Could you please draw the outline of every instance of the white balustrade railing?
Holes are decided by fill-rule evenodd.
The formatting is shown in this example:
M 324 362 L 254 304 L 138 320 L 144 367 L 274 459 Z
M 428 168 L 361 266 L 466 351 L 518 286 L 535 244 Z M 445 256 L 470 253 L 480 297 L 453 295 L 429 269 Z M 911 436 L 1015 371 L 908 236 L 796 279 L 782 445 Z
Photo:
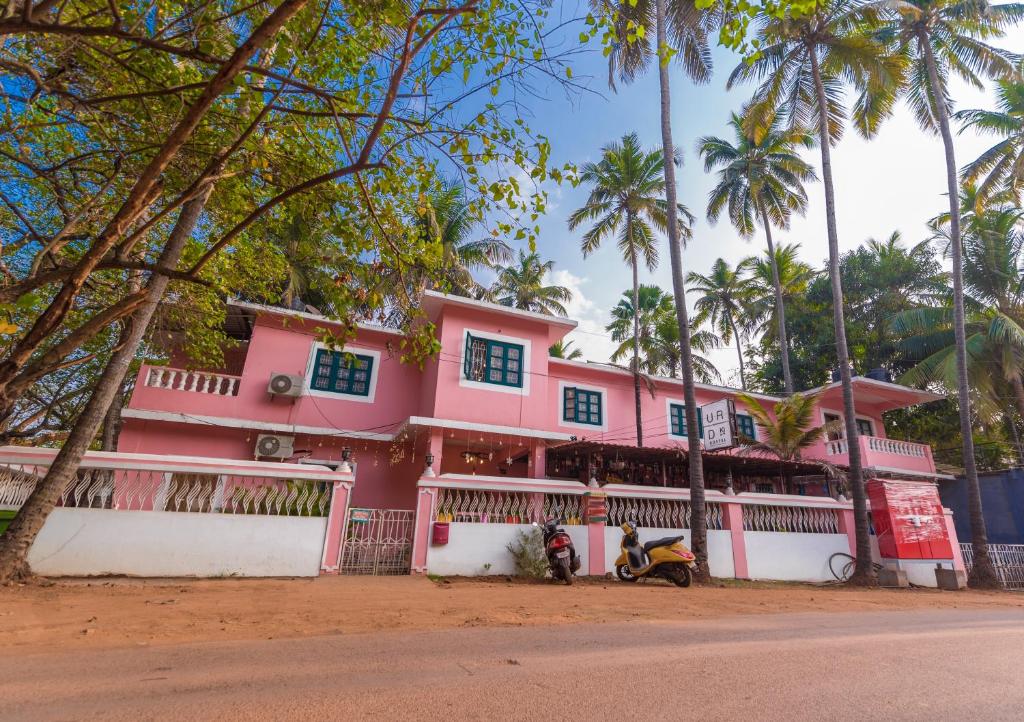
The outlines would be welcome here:
M 909 457 L 927 458 L 929 449 L 928 445 L 901 440 L 868 436 L 863 436 L 864 442 L 870 451 Z
M 747 531 L 812 533 L 822 533 L 835 534 L 839 533 L 838 518 L 835 509 L 812 508 L 799 506 L 767 505 L 751 504 L 742 506 L 743 529 Z
M 627 521 L 636 522 L 640 527 L 657 528 L 682 529 L 691 528 L 691 505 L 689 501 L 677 499 L 661 499 L 641 497 L 609 496 L 608 501 L 607 525 L 616 527 Z M 723 528 L 723 518 L 721 506 L 716 503 L 705 503 L 706 529 L 719 530 Z
M 335 480 L 351 483 L 353 476 L 330 471 L 324 467 L 185 457 L 89 452 L 77 472 L 61 492 L 58 505 L 66 507 L 109 509 L 127 511 L 160 511 L 295 516 L 327 516 Z M 4 447 L 0 451 L 0 507 L 20 508 L 48 468 L 57 450 Z
M 187 391 L 222 396 L 237 396 L 241 377 L 206 371 L 194 371 L 165 367 L 147 367 L 147 372 L 145 378 L 145 385 L 149 387 L 181 391 Z
M 848 453 L 848 446 L 845 439 L 839 439 L 835 440 L 828 440 L 825 445 L 826 455 L 834 456 L 835 455 L 844 455 Z

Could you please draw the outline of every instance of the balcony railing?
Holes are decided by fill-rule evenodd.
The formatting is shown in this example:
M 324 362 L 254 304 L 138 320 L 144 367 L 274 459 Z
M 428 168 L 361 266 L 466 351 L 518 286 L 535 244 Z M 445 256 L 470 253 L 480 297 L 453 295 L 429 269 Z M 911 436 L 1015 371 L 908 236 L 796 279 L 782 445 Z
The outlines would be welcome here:
M 145 377 L 145 385 L 149 387 L 208 394 L 220 396 L 237 396 L 241 377 L 213 372 L 201 371 L 192 371 L 167 367 L 148 367 Z
M 862 457 L 862 463 L 866 466 L 885 467 L 933 473 L 935 469 L 930 447 L 926 444 L 901 440 L 861 435 L 859 441 Z M 848 456 L 849 447 L 845 438 L 825 441 L 825 457 Z

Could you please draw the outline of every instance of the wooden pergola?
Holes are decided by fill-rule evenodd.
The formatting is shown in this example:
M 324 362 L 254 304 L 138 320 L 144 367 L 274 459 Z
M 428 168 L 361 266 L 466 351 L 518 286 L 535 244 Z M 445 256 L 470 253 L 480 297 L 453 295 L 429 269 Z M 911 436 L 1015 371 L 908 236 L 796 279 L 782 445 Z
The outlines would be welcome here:
M 586 483 L 593 477 L 600 484 L 616 483 L 683 488 L 689 487 L 688 452 L 682 447 L 641 447 L 584 440 L 569 442 L 549 448 L 546 455 L 546 475 L 552 478 L 570 478 Z M 764 455 L 703 452 L 702 458 L 706 488 L 748 490 L 770 486 L 774 489 L 781 477 L 819 479 L 826 476 L 825 467 L 815 462 L 784 462 Z

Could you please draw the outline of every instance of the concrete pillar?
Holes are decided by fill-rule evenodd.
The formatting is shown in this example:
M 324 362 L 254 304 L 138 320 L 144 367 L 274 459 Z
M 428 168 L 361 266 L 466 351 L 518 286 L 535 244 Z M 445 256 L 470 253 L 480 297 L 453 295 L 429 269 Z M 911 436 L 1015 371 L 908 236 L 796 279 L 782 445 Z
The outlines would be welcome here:
M 427 553 L 431 538 L 432 524 L 434 519 L 439 490 L 433 487 L 419 487 L 417 491 L 416 516 L 415 521 L 412 555 L 412 573 L 418 573 L 422 574 L 427 572 Z
M 599 491 L 589 491 L 584 494 L 585 516 L 588 532 L 588 563 L 587 574 L 591 576 L 604 576 L 608 570 L 605 566 L 605 532 L 607 521 L 607 496 L 605 492 Z
M 837 510 L 838 526 L 839 533 L 845 533 L 848 538 L 849 554 L 855 557 L 856 553 L 856 533 L 854 515 L 852 508 L 845 508 Z
M 735 578 L 740 579 L 749 579 L 749 574 L 742 515 L 742 505 L 735 502 L 724 501 L 720 503 L 723 511 L 723 526 L 730 532 Z
M 439 428 L 432 428 L 428 439 L 427 454 L 433 456 L 433 461 L 431 468 L 434 474 L 438 476 L 441 474 L 442 451 L 443 451 L 444 430 Z M 422 469 L 424 475 L 429 475 L 426 469 Z
M 333 486 L 322 558 L 321 572 L 337 574 L 340 568 L 340 560 L 346 529 L 351 488 L 353 484 L 343 481 L 335 481 Z
M 538 440 L 532 440 L 529 447 L 528 464 L 528 478 L 546 478 L 546 461 L 544 444 Z

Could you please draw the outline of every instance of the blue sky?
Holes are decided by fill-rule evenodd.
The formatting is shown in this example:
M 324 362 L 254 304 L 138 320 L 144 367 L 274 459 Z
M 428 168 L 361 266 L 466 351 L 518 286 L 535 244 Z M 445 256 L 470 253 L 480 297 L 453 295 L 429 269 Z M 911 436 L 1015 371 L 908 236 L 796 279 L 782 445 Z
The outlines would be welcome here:
M 901 106 L 873 141 L 864 141 L 850 128 L 833 152 L 841 249 L 852 249 L 871 237 L 882 238 L 899 229 L 907 243 L 925 238 L 924 221 L 941 211 L 945 200 L 944 163 L 940 138 L 922 133 L 906 109 Z M 725 221 L 711 227 L 705 216 L 706 198 L 715 178 L 705 174 L 695 151 L 696 138 L 709 134 L 728 136 L 727 117 L 750 97 L 751 86 L 725 91 L 726 78 L 740 58 L 723 48 L 714 48 L 715 76 L 707 86 L 693 86 L 677 68 L 673 74 L 673 126 L 675 142 L 684 152 L 684 166 L 677 174 L 679 200 L 698 216 L 693 239 L 684 253 L 685 269 L 706 272 L 718 256 L 732 263 L 763 248 L 763 235 L 745 243 Z M 607 87 L 606 61 L 597 50 L 573 62 L 574 75 L 602 95 L 585 94 L 569 102 L 557 88 L 546 101 L 533 101 L 531 125 L 549 135 L 554 165 L 598 159 L 601 146 L 634 130 L 646 147 L 660 147 L 658 88 L 653 73 L 613 94 Z M 629 269 L 623 264 L 612 241 L 584 261 L 579 249 L 581 231 L 569 232 L 566 217 L 586 201 L 587 188 L 550 187 L 551 207 L 542 221 L 538 249 L 543 257 L 555 260 L 555 280 L 577 292 L 569 313 L 581 326 L 571 337 L 590 360 L 606 360 L 614 345 L 603 331 L 610 309 L 630 283 Z M 777 242 L 801 243 L 804 259 L 819 267 L 827 257 L 823 188 L 819 182 L 808 187 L 810 206 L 807 217 L 795 219 L 791 231 L 775 233 Z M 958 108 L 991 107 L 995 100 L 990 90 L 981 91 L 958 84 L 953 88 Z M 956 138 L 959 165 L 973 158 L 993 141 L 964 133 Z M 643 269 L 640 280 L 670 288 L 668 249 L 663 245 L 661 267 L 652 274 Z M 735 349 L 714 351 L 712 357 L 727 382 L 736 375 Z M 1008 34 L 999 44 L 1019 52 L 1024 48 L 1024 27 Z M 818 150 L 811 150 L 806 159 L 818 168 Z

